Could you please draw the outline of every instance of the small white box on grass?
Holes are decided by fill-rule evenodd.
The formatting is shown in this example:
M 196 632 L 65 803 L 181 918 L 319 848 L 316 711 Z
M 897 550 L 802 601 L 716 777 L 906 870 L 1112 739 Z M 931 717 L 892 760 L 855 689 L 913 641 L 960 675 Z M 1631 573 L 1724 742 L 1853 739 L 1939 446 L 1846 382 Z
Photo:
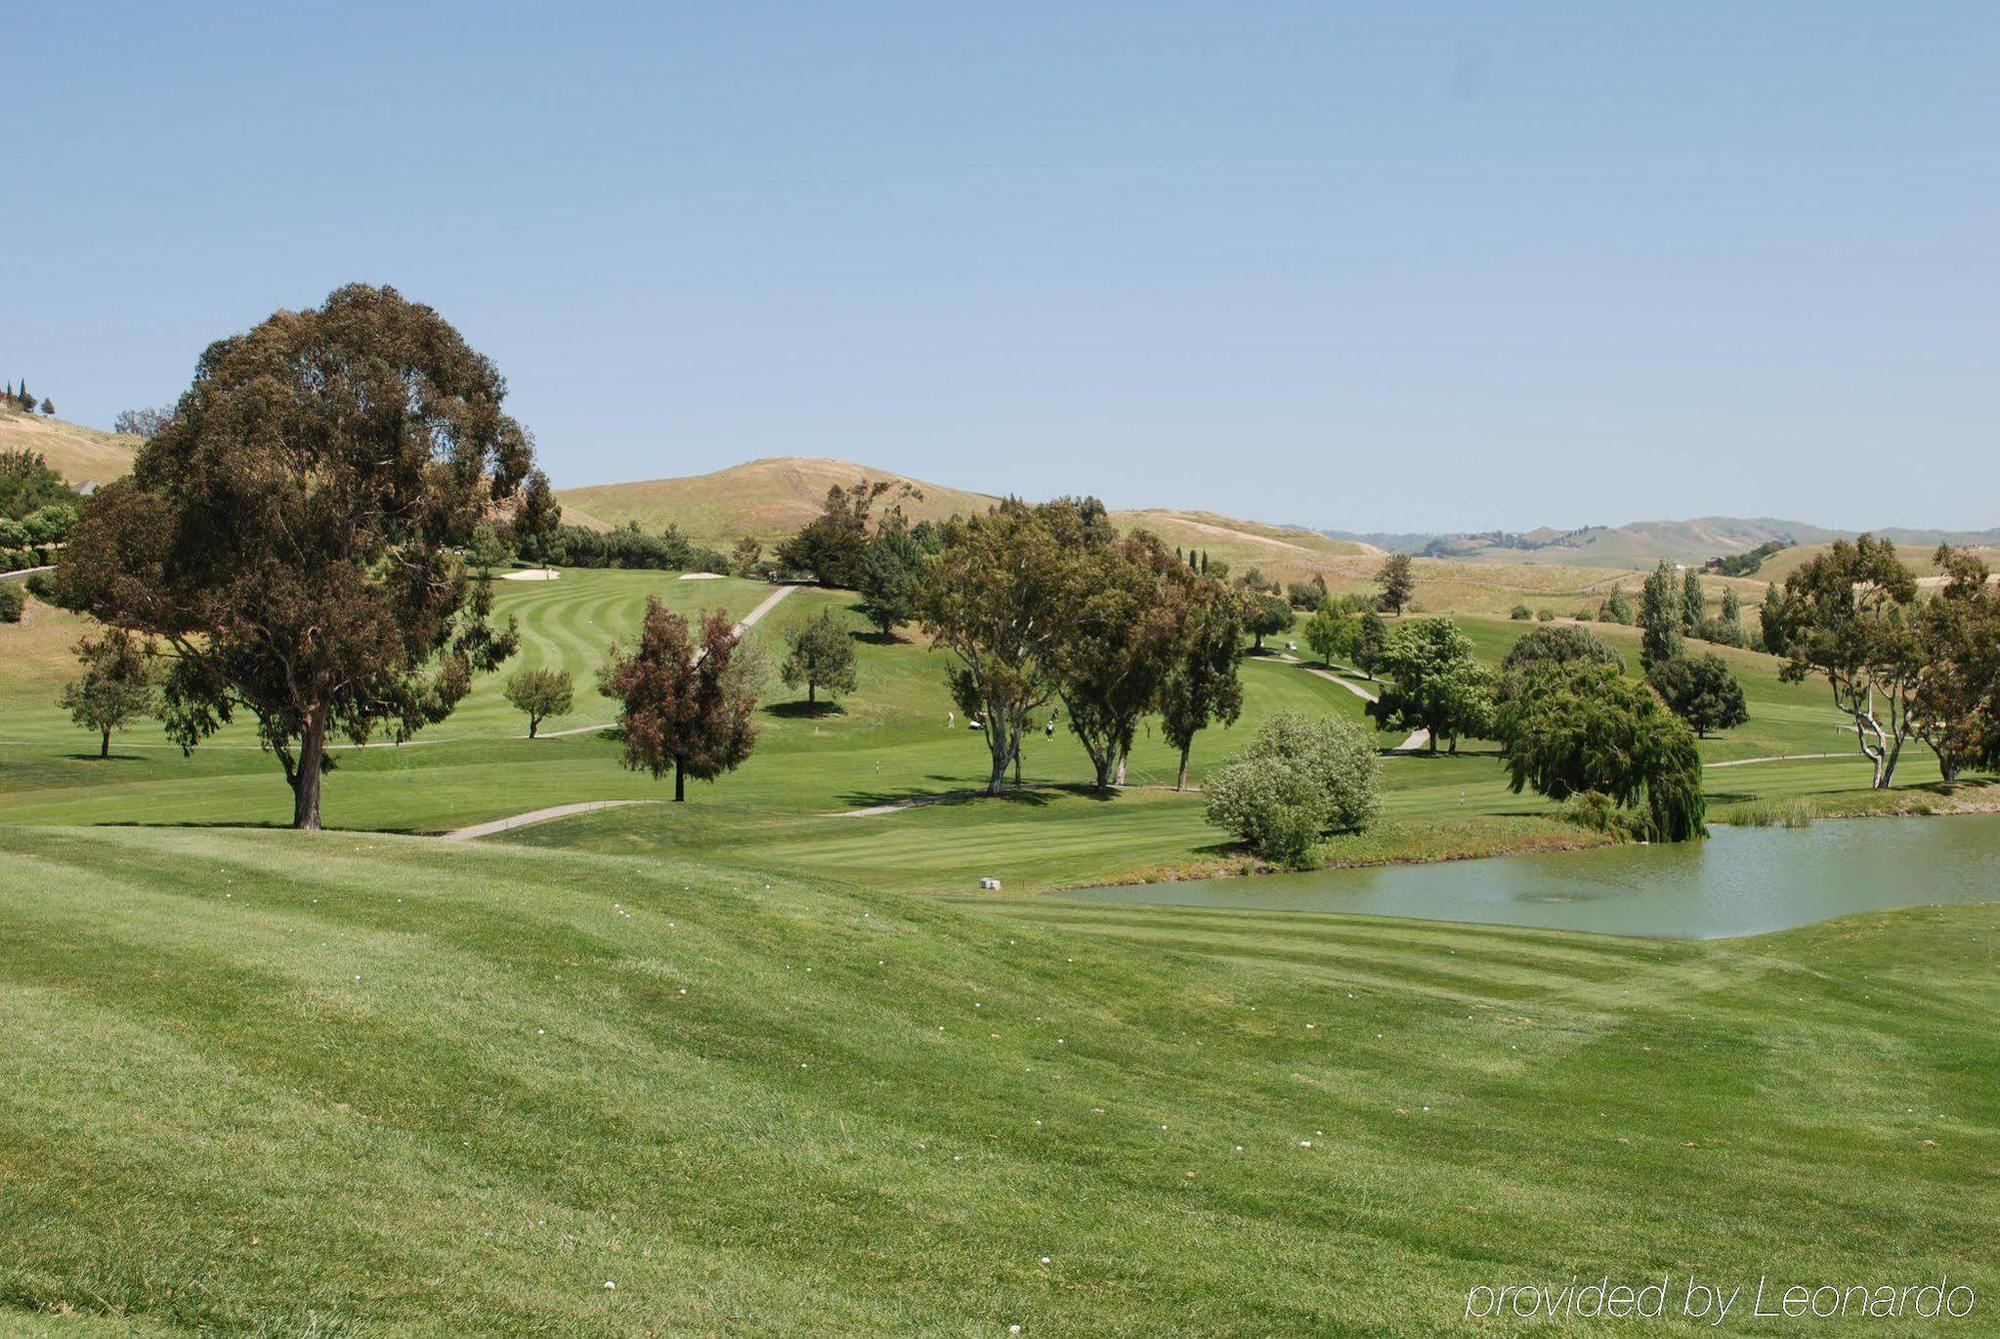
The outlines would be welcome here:
M 1001 880 L 994 878 L 983 878 L 980 882 L 981 890 L 996 891 L 1002 889 Z

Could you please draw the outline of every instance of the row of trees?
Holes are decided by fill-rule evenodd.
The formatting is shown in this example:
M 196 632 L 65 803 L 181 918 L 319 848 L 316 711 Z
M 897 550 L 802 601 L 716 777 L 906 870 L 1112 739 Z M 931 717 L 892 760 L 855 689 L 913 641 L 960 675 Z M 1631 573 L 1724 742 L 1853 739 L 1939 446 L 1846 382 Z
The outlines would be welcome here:
M 114 421 L 114 432 L 149 440 L 171 425 L 177 411 L 171 406 L 128 409 L 119 412 Z
M 1146 531 L 1118 537 L 1098 501 L 1069 499 L 1035 506 L 1010 499 L 984 515 L 954 518 L 941 527 L 937 552 L 925 560 L 913 593 L 917 622 L 952 659 L 946 680 L 957 707 L 982 725 L 990 757 L 989 792 L 1001 790 L 1032 716 L 1059 698 L 1067 724 L 1087 750 L 1100 791 L 1120 783 L 1141 721 L 1158 713 L 1163 734 L 1179 753 L 1179 783 L 1184 789 L 1194 737 L 1213 722 L 1233 723 L 1241 709 L 1240 664 L 1245 602 L 1240 592 L 1191 569 Z
M 523 557 L 533 561 L 560 562 L 573 567 L 682 571 L 730 571 L 730 559 L 715 550 L 694 544 L 672 523 L 659 532 L 645 532 L 633 521 L 610 531 L 596 531 L 576 525 L 562 525 L 551 540 L 542 547 L 515 545 Z M 516 518 L 516 528 L 528 532 L 533 524 L 525 506 Z M 549 504 L 560 517 L 559 506 L 551 500 Z
M 1642 664 L 1649 669 L 1655 664 L 1682 655 L 1685 640 L 1693 639 L 1742 648 L 1747 642 L 1741 623 L 1740 602 L 1734 590 L 1726 587 L 1717 616 L 1709 616 L 1707 595 L 1697 572 L 1692 568 L 1677 576 L 1673 567 L 1663 558 L 1644 583 L 1637 621 L 1642 631 Z
M 51 401 L 45 397 L 38 400 L 29 390 L 24 378 L 18 387 L 9 382 L 0 394 L 0 405 L 23 413 L 39 412 L 45 416 L 53 416 L 56 411 Z

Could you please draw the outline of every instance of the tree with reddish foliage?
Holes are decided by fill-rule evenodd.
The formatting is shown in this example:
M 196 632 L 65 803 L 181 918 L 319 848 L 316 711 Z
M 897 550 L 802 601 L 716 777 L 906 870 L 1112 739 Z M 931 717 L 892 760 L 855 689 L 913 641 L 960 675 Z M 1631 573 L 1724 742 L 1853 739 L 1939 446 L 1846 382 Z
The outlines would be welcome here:
M 747 760 L 758 732 L 753 719 L 760 670 L 752 649 L 741 643 L 728 615 L 718 608 L 702 617 L 698 645 L 687 621 L 650 596 L 637 643 L 628 649 L 617 645 L 599 675 L 599 692 L 620 702 L 618 721 L 624 743 L 622 765 L 658 778 L 673 771 L 676 803 L 685 801 L 685 779 L 714 780 Z

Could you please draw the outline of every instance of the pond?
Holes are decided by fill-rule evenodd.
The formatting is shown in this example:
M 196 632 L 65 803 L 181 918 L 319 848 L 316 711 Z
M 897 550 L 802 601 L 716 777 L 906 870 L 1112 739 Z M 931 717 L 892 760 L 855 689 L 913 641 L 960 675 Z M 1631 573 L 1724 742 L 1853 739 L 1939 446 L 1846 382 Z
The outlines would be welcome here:
M 1769 932 L 1874 909 L 2000 900 L 2000 814 L 1929 818 L 1888 818 L 1822 821 L 1804 829 L 1715 827 L 1707 841 L 1669 846 L 1622 846 L 1575 852 L 1088 889 L 1052 895 L 1076 901 L 1391 916 L 1672 938 L 1718 938 Z

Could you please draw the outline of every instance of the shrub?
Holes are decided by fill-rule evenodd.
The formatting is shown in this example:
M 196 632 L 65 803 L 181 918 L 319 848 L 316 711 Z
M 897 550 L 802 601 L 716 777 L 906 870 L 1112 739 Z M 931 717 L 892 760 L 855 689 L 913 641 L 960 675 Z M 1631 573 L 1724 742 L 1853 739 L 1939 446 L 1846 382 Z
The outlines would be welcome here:
M 1314 866 L 1318 841 L 1325 833 L 1359 831 L 1372 822 L 1379 809 L 1378 782 L 1379 760 L 1370 742 L 1353 722 L 1337 717 L 1313 719 L 1295 711 L 1271 717 L 1243 753 L 1205 781 L 1207 821 L 1235 834 L 1263 858 L 1299 869 Z
M 1586 607 L 1577 609 L 1571 617 L 1578 622 L 1590 622 L 1595 620 L 1595 616 L 1593 611 Z
M 1701 623 L 1700 639 L 1716 644 L 1739 648 L 1746 646 L 1747 639 L 1739 621 L 1712 617 Z
M 1550 622 L 1554 620 L 1555 614 L 1551 609 L 1543 608 L 1537 612 L 1536 617 L 1539 622 Z
M 1209 778 L 1205 786 L 1208 822 L 1233 833 L 1258 854 L 1275 863 L 1303 870 L 1316 865 L 1316 846 L 1322 832 L 1324 816 L 1323 787 L 1301 767 L 1283 759 L 1263 758 L 1236 761 Z
M 1312 582 L 1295 582 L 1287 584 L 1286 593 L 1288 601 L 1295 610 L 1309 612 L 1320 608 L 1326 600 L 1328 592 L 1323 578 L 1316 576 Z
M 1586 791 L 1572 794 L 1558 806 L 1558 815 L 1561 820 L 1586 829 L 1616 835 L 1622 840 L 1630 835 L 1618 806 L 1608 795 L 1597 791 Z
M 1517 621 L 1526 621 L 1532 617 L 1532 611 L 1526 604 L 1516 603 L 1510 611 L 1510 619 Z
M 0 622 L 9 623 L 17 623 L 21 621 L 25 604 L 25 595 L 21 586 L 17 583 L 0 581 Z

